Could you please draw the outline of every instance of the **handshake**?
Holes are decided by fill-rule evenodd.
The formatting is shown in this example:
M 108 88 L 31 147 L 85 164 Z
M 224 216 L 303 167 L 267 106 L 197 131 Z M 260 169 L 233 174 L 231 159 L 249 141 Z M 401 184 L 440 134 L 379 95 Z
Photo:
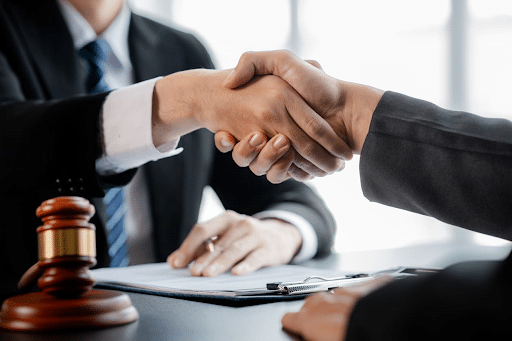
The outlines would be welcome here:
M 290 178 L 303 181 L 319 176 L 324 176 L 343 169 L 345 160 L 350 160 L 354 153 L 360 153 L 367 134 L 373 113 L 384 91 L 367 86 L 342 81 L 328 76 L 315 61 L 304 61 L 286 50 L 266 52 L 248 52 L 243 55 L 235 69 L 226 71 L 194 70 L 173 74 L 162 79 L 156 84 L 153 102 L 153 138 L 156 146 L 172 138 L 202 127 L 215 133 L 215 144 L 221 152 L 233 151 L 233 160 L 241 167 L 248 167 L 257 175 L 266 175 L 270 182 L 279 183 Z M 172 101 L 166 100 L 170 95 L 175 96 Z

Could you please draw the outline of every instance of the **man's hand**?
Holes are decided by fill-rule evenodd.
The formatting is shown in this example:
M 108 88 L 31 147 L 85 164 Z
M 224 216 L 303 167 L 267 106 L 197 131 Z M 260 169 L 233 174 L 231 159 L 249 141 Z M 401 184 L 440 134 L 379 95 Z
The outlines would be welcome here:
M 288 313 L 284 315 L 281 321 L 284 329 L 294 334 L 300 335 L 304 340 L 313 341 L 336 341 L 345 340 L 346 333 L 351 314 L 358 301 L 363 297 L 382 286 L 391 281 L 392 277 L 386 276 L 382 276 L 373 280 L 348 287 L 335 289 L 332 293 L 326 292 L 315 294 L 307 298 L 301 309 L 295 313 Z
M 241 167 L 249 167 L 254 174 L 259 176 L 265 174 L 270 183 L 278 184 L 292 177 L 303 182 L 314 177 L 293 164 L 297 154 L 291 145 L 287 137 L 281 134 L 277 134 L 267 142 L 266 136 L 262 133 L 257 131 L 248 135 L 246 138 L 237 143 L 232 135 L 225 132 L 220 132 L 215 135 L 215 144 L 220 151 L 225 153 L 233 150 L 232 157 L 236 164 Z M 344 161 L 341 161 L 338 171 L 344 168 Z M 253 141 L 264 141 L 255 145 Z
M 167 258 L 167 262 L 174 268 L 182 268 L 194 262 L 190 269 L 192 276 L 216 276 L 229 270 L 236 275 L 245 275 L 263 267 L 288 263 L 298 252 L 302 244 L 302 238 L 299 232 L 293 225 L 278 219 L 267 219 L 261 220 L 231 211 L 227 212 L 205 223 L 199 223 L 195 225 L 180 247 Z M 208 251 L 205 246 L 205 242 L 211 237 L 217 237 L 212 252 Z
M 320 176 L 331 173 L 339 169 L 341 164 L 340 158 L 351 157 L 351 151 L 345 143 L 324 120 L 309 107 L 293 88 L 281 79 L 274 76 L 255 77 L 246 84 L 233 91 L 222 85 L 230 71 L 191 70 L 172 74 L 156 82 L 153 100 L 153 132 L 154 142 L 157 146 L 203 126 L 213 132 L 224 131 L 228 132 L 240 141 L 253 131 L 259 131 L 270 138 L 278 133 L 286 135 L 297 153 L 295 164 L 308 173 Z
M 363 144 L 366 137 L 373 112 L 383 93 L 381 90 L 362 85 L 340 81 L 327 75 L 320 69 L 302 60 L 288 51 L 273 51 L 269 52 L 259 52 L 245 53 L 241 58 L 238 65 L 225 81 L 225 86 L 229 88 L 235 88 L 244 84 L 257 75 L 273 74 L 279 76 L 294 88 L 304 99 L 334 130 L 339 136 L 343 137 L 348 145 L 354 153 L 360 153 Z M 224 145 L 218 149 L 224 152 L 229 151 L 229 144 L 233 142 L 228 140 L 225 133 L 220 134 L 216 139 L 218 145 Z M 235 155 L 248 149 L 244 146 L 234 151 L 234 158 L 239 159 L 247 158 L 247 154 Z M 277 154 L 267 155 L 266 165 L 269 159 L 275 159 Z M 284 163 L 284 161 L 277 161 L 277 164 Z

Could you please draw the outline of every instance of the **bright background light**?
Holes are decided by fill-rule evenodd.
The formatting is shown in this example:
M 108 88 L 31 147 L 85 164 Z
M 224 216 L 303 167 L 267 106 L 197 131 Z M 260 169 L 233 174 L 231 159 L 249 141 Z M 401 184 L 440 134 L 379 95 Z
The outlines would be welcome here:
M 390 0 L 386 1 L 370 0 L 347 1 L 322 0 L 131 0 L 132 8 L 155 19 L 196 34 L 206 44 L 219 69 L 233 68 L 244 51 L 290 49 L 303 58 L 317 60 L 330 75 L 345 80 L 367 84 L 383 89 L 396 91 L 433 102 L 443 107 L 454 109 L 463 109 L 485 116 L 512 118 L 512 2 L 492 0 L 452 0 L 464 5 L 460 13 L 465 20 L 461 24 L 467 38 L 452 43 L 455 50 L 462 53 L 465 70 L 452 80 L 453 65 L 450 35 L 453 2 L 441 0 Z M 430 218 L 369 202 L 362 195 L 358 171 L 358 156 L 341 173 L 308 183 L 318 191 L 334 214 L 338 227 L 335 249 L 341 251 L 390 248 L 429 243 L 475 243 L 489 245 L 504 245 L 508 242 L 446 225 Z M 207 189 L 201 219 L 205 220 L 218 214 L 222 209 L 212 190 Z M 455 101 L 451 95 L 454 87 L 463 91 L 463 103 Z

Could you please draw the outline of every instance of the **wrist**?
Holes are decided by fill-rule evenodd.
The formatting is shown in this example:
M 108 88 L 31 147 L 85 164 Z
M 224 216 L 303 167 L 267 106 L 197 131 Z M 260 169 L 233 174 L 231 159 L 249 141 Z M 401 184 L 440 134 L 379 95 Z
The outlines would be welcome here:
M 152 123 L 153 141 L 156 147 L 200 128 L 201 124 L 197 116 L 199 115 L 201 110 L 196 99 L 197 94 L 194 84 L 196 78 L 190 71 L 186 71 L 169 75 L 157 81 L 154 88 L 152 103 Z
M 285 220 L 277 218 L 267 218 L 265 219 L 273 221 L 279 225 L 280 230 L 286 237 L 285 239 L 287 244 L 293 247 L 293 252 L 292 258 L 296 256 L 299 252 L 301 250 L 303 241 L 302 236 L 299 230 L 296 226 Z
M 382 90 L 361 84 L 343 82 L 342 105 L 341 114 L 345 127 L 350 146 L 355 154 L 360 154 L 365 140 L 368 133 L 370 124 L 376 107 L 384 93 Z

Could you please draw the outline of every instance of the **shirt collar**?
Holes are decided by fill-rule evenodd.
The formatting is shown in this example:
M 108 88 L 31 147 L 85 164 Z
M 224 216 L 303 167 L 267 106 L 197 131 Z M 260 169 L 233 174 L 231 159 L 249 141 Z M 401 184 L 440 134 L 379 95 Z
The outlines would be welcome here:
M 131 65 L 129 53 L 128 38 L 131 15 L 131 11 L 125 1 L 123 7 L 116 18 L 111 24 L 100 36 L 107 41 L 111 49 L 112 54 L 109 63 L 115 67 L 116 65 L 125 68 L 130 67 Z M 81 48 L 98 37 L 94 30 L 84 17 L 78 11 L 75 7 L 66 0 L 59 0 L 58 3 L 65 21 L 71 34 L 75 49 L 79 50 Z

